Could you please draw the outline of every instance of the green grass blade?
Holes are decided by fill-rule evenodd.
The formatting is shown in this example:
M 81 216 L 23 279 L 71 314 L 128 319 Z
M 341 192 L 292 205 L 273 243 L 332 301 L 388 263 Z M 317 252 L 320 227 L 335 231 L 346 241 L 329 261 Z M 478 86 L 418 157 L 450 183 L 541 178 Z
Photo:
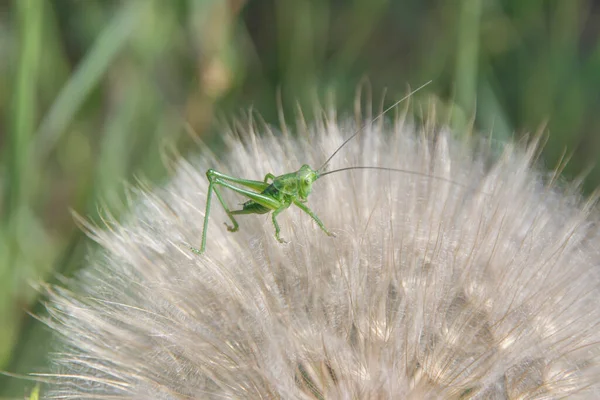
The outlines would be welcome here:
M 19 324 L 18 319 L 14 318 L 17 308 L 13 305 L 16 286 L 14 282 L 16 273 L 22 269 L 19 260 L 19 246 L 18 239 L 20 218 L 29 205 L 31 196 L 28 190 L 28 183 L 31 170 L 29 150 L 33 132 L 36 114 L 36 91 L 39 68 L 43 4 L 42 0 L 17 0 L 15 4 L 20 45 L 20 52 L 18 58 L 16 83 L 13 89 L 14 94 L 10 119 L 11 123 L 8 135 L 7 164 L 4 223 L 0 233 L 2 253 L 0 261 L 0 368 L 5 365 L 10 357 Z
M 482 10 L 481 0 L 462 0 L 461 5 L 460 14 L 458 18 L 458 30 L 457 51 L 455 71 L 455 100 L 462 109 L 468 121 L 475 112 L 477 97 L 477 88 L 479 65 L 479 51 L 480 21 Z M 454 121 L 458 124 L 457 128 L 462 128 L 467 121 Z
M 127 1 L 112 20 L 104 29 L 99 36 L 95 44 L 64 87 L 48 113 L 40 125 L 38 132 L 37 157 L 43 161 L 55 146 L 65 129 L 90 93 L 96 86 L 107 70 L 111 63 L 128 42 L 129 38 L 139 22 L 141 21 L 150 2 L 140 1 Z
M 20 0 L 15 2 L 18 20 L 21 51 L 19 57 L 16 85 L 14 89 L 14 98 L 11 127 L 9 134 L 7 157 L 8 163 L 8 176 L 5 202 L 6 210 L 5 218 L 11 218 L 11 213 L 23 205 L 24 189 L 30 156 L 29 148 L 34 128 L 36 113 L 36 89 L 40 56 L 42 11 L 44 3 L 40 0 Z

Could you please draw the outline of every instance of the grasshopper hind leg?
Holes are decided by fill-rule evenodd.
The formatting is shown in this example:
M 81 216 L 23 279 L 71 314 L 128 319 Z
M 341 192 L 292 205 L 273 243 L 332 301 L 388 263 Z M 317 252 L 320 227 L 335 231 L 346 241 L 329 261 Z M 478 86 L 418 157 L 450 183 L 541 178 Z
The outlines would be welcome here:
M 226 223 L 224 223 L 227 228 L 228 232 L 235 232 L 239 230 L 239 225 L 236 220 L 233 216 L 234 214 L 238 214 L 238 212 L 233 211 L 235 212 L 230 211 L 228 207 L 222 197 L 217 187 L 214 187 L 213 190 L 223 207 L 231 221 L 233 225 L 229 225 Z
M 233 225 L 229 226 L 226 222 L 225 224 L 230 232 L 234 232 L 239 229 L 239 225 L 233 216 L 232 212 L 229 209 L 216 186 L 218 183 L 209 178 L 210 182 L 208 190 L 206 206 L 204 219 L 202 236 L 200 249 L 197 249 L 191 246 L 190 248 L 193 252 L 200 255 L 204 253 L 206 246 L 206 238 L 208 226 L 208 218 L 210 214 L 211 209 L 212 197 L 212 193 L 215 193 L 219 201 L 225 210 Z

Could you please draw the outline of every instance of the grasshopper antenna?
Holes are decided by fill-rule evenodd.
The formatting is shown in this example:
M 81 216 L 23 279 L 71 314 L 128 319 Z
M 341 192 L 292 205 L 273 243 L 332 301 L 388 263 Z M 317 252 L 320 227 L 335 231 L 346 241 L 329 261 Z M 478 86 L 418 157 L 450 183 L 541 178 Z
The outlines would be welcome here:
M 402 102 L 432 82 L 432 80 L 428 81 L 402 98 L 386 109 L 369 122 L 364 124 L 351 136 L 343 142 L 323 164 L 316 172 L 321 176 L 322 176 L 335 171 L 328 172 L 322 174 L 321 172 L 326 168 L 329 163 L 334 157 L 343 147 L 360 133 L 366 128 L 368 124 L 371 124 L 384 116 L 388 112 Z M 340 171 L 342 170 L 335 170 Z
M 384 167 L 368 166 L 352 166 L 325 172 L 320 174 L 319 178 L 327 175 L 339 172 L 351 170 L 363 169 L 386 171 L 398 172 L 424 177 L 430 178 L 460 186 L 461 187 L 468 188 L 468 185 L 449 179 L 439 176 L 429 174 L 421 172 L 402 169 Z

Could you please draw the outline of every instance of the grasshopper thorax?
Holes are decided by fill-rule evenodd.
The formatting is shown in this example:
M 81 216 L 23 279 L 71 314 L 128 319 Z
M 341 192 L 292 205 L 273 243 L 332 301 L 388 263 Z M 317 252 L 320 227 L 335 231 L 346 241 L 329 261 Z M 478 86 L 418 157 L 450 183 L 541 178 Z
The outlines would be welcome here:
M 313 182 L 317 180 L 319 176 L 319 173 L 311 168 L 310 166 L 305 164 L 298 170 L 296 174 L 298 185 L 298 194 L 301 200 L 306 200 L 308 196 L 311 192 Z

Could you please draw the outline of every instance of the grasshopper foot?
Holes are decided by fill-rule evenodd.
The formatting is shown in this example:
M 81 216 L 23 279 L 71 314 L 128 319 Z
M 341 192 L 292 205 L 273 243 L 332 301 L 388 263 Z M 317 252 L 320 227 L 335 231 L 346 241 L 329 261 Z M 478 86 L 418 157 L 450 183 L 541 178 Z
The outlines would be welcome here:
M 187 247 L 194 253 L 198 255 L 202 255 L 203 253 L 202 251 L 194 247 L 190 246 Z
M 279 234 L 276 234 L 275 236 L 278 242 L 283 244 L 287 244 L 289 242 L 279 236 Z
M 233 226 L 229 225 L 226 223 L 223 224 L 226 226 L 228 231 L 230 232 L 234 232 L 238 231 L 239 227 L 237 226 Z
M 181 243 L 180 246 L 189 250 L 198 255 L 202 255 L 204 252 L 204 251 L 190 245 L 191 244 L 185 243 Z
M 330 237 L 334 237 L 334 238 L 338 236 L 334 233 L 327 231 L 326 230 L 326 234 Z

